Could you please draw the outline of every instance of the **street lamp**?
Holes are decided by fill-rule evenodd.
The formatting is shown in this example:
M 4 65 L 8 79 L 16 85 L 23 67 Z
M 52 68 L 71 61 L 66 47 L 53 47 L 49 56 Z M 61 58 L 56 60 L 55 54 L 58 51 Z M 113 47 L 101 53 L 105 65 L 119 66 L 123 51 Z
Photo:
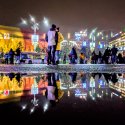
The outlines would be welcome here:
M 45 17 L 44 16 L 43 23 L 47 28 L 49 25 L 49 20 Z
M 27 25 L 27 21 L 25 19 L 21 18 L 22 24 Z
M 34 49 L 35 51 L 38 44 L 39 38 L 39 37 L 40 36 L 36 35 L 37 30 L 39 30 L 39 23 L 37 23 L 34 17 L 30 15 L 28 16 L 30 16 L 30 20 L 29 23 L 31 24 L 31 28 L 34 32 L 34 35 L 33 33 L 31 40 L 32 38 L 32 44 L 34 45 Z M 27 25 L 28 25 L 28 21 L 22 18 L 21 17 L 22 23 L 22 24 Z

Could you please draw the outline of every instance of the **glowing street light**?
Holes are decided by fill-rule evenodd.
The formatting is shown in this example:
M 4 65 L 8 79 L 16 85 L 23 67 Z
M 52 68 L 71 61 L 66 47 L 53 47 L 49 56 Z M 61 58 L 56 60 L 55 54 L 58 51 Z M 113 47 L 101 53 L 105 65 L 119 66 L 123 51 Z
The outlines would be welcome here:
M 27 25 L 27 21 L 25 19 L 21 18 L 22 24 Z
M 33 30 L 34 34 L 33 33 L 31 40 L 32 38 L 32 42 L 34 46 L 34 50 L 36 50 L 37 44 L 38 46 L 39 37 L 40 36 L 36 35 L 37 30 L 39 30 L 39 23 L 36 22 L 35 18 L 31 15 L 28 16 L 30 17 L 29 24 L 31 24 L 31 29 Z M 22 22 L 22 24 L 27 25 L 28 23 L 25 19 L 21 18 Z
M 30 17 L 31 25 L 31 29 L 33 29 L 34 33 L 35 35 L 36 33 L 36 31 L 39 30 L 39 24 L 38 24 L 33 16 L 29 15 Z M 28 23 L 25 19 L 21 18 L 22 22 L 22 24 L 27 25 Z
M 49 25 L 49 21 L 45 16 L 43 20 L 44 25 L 48 27 Z
M 30 16 L 30 20 L 34 23 L 35 23 L 35 19 L 31 14 Z

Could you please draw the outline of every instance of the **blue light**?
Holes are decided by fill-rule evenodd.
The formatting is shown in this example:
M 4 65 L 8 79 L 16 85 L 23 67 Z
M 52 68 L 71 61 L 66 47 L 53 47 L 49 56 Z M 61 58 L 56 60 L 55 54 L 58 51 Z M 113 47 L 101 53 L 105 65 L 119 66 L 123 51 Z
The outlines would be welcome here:
M 86 41 L 84 41 L 82 45 L 85 46 L 87 45 Z
M 100 43 L 98 46 L 98 48 L 102 49 L 103 48 L 103 44 Z
M 86 89 L 87 86 L 86 83 L 84 83 L 82 84 L 84 89 Z
M 79 41 L 80 40 L 82 35 L 80 33 L 76 32 L 75 35 L 75 39 Z
M 101 80 L 99 80 L 99 84 L 102 85 L 103 85 L 103 81 Z
M 105 82 L 102 81 L 104 80 L 99 80 L 99 84 L 101 88 L 105 87 Z
M 81 91 L 78 89 L 75 90 L 75 96 L 77 94 L 81 94 Z

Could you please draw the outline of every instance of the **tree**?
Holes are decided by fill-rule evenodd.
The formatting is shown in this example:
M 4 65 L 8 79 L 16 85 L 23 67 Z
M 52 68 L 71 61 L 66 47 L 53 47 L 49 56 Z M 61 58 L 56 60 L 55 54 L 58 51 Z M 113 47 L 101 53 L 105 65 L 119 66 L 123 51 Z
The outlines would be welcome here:
M 39 46 L 38 44 L 35 51 L 39 53 L 40 51 L 41 53 L 41 50 Z

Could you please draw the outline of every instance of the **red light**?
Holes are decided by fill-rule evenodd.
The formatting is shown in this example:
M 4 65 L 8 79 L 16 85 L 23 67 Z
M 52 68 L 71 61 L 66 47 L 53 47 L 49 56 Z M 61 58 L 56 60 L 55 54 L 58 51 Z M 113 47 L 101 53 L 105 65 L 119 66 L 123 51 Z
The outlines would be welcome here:
M 4 90 L 4 95 L 7 95 L 5 96 L 9 95 L 9 90 Z

